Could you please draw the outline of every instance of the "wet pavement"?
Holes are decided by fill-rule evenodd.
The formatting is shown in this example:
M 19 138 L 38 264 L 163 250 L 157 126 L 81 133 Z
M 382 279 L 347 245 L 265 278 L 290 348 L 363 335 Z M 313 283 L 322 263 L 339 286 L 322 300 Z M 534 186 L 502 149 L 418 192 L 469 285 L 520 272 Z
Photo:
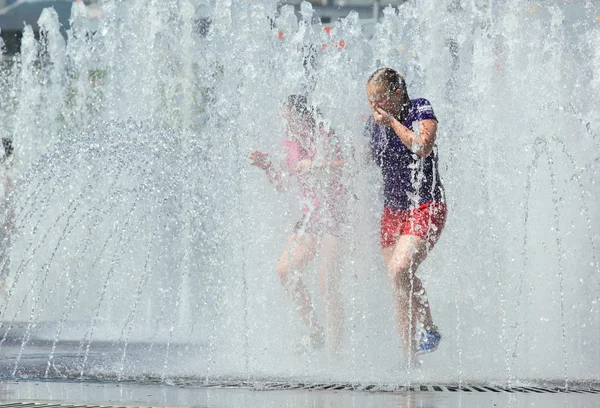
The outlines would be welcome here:
M 188 406 L 213 408 L 264 407 L 425 407 L 595 407 L 600 406 L 600 394 L 592 393 L 543 393 L 439 391 L 391 392 L 367 392 L 319 390 L 279 390 L 259 391 L 255 389 L 190 386 L 184 387 L 153 384 L 65 382 L 10 381 L 1 383 L 0 394 L 0 406 L 16 401 L 25 403 L 29 402 L 100 406 L 135 406 L 139 407 L 160 406 Z
M 149 376 L 133 380 L 120 381 L 113 370 L 97 371 L 81 376 L 81 357 L 85 350 L 81 343 L 58 343 L 50 363 L 48 357 L 52 347 L 52 342 L 32 342 L 23 350 L 20 343 L 9 338 L 2 345 L 0 354 L 0 408 L 43 408 L 60 405 L 73 405 L 79 408 L 125 406 L 145 407 L 158 406 L 232 407 L 429 407 L 600 407 L 600 384 L 572 384 L 566 390 L 563 383 L 532 384 L 508 387 L 487 384 L 373 384 L 300 382 L 284 378 L 277 381 L 214 378 L 210 381 L 197 377 L 170 379 Z M 90 350 L 87 360 L 88 367 L 114 367 L 119 358 L 118 349 L 109 343 L 96 343 Z M 135 353 L 136 347 L 132 345 L 131 351 Z

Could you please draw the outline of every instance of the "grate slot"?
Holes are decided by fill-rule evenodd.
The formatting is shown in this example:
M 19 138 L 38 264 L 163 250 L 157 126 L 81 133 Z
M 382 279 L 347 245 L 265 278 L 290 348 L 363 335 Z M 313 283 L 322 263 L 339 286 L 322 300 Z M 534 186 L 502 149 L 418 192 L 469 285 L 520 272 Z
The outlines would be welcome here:
M 289 384 L 281 383 L 275 383 L 277 384 L 273 384 L 270 388 L 278 390 L 281 389 L 285 389 L 289 387 L 290 386 Z
M 539 390 L 539 392 L 546 393 L 557 393 L 557 391 L 549 389 L 537 387 L 529 387 L 536 390 Z
M 433 391 L 441 392 L 444 390 L 440 387 L 436 385 L 435 384 L 432 388 L 435 390 Z
M 524 389 L 528 391 L 530 391 L 536 393 L 544 393 L 544 391 L 537 390 L 533 388 L 529 387 L 521 387 Z

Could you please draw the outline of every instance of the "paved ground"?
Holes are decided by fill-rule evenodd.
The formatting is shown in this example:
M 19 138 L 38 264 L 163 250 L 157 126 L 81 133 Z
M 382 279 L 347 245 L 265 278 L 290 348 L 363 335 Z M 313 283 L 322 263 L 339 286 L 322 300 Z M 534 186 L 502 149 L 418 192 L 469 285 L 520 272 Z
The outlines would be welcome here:
M 366 384 L 301 382 L 281 379 L 277 381 L 251 381 L 240 379 L 214 379 L 209 382 L 202 378 L 190 377 L 166 380 L 149 377 L 141 381 L 118 381 L 114 375 L 98 372 L 82 379 L 78 370 L 81 363 L 81 351 L 78 344 L 63 343 L 56 349 L 53 361 L 48 371 L 49 378 L 45 378 L 51 342 L 32 342 L 21 352 L 21 343 L 7 338 L 0 351 L 0 408 L 44 408 L 50 405 L 65 404 L 103 406 L 129 406 L 144 407 L 164 405 L 168 406 L 223 407 L 388 407 L 548 407 L 600 407 L 600 384 L 573 384 L 567 390 L 562 383 L 532 385 L 508 388 L 483 384 L 402 384 Z M 119 355 L 111 345 L 95 344 L 89 355 L 88 366 L 113 367 Z M 15 362 L 18 358 L 20 364 L 15 372 Z M 135 344 L 130 350 L 135 353 Z
M 600 394 L 578 393 L 459 392 L 444 391 L 410 392 L 381 392 L 286 390 L 259 391 L 242 388 L 195 387 L 180 387 L 164 385 L 101 383 L 49 382 L 8 382 L 0 383 L 0 408 L 7 403 L 35 401 L 61 403 L 114 406 L 188 406 L 218 408 L 301 407 L 402 407 L 410 408 L 459 407 L 600 407 Z

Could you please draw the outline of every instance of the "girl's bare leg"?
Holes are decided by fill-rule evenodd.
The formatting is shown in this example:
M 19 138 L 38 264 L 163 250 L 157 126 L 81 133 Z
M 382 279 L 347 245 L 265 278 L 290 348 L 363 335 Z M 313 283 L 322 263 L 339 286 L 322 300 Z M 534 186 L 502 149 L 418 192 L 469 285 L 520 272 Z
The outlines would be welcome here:
M 418 237 L 409 235 L 403 235 L 398 240 L 395 245 L 384 249 L 383 254 L 393 292 L 398 329 L 402 338 L 404 355 L 411 361 L 414 357 L 416 351 L 415 332 L 417 324 L 420 320 L 425 327 L 431 330 L 435 328 L 431 315 L 429 304 L 425 290 L 420 279 L 415 275 L 420 264 L 427 256 L 426 241 Z
M 302 274 L 308 263 L 314 259 L 316 251 L 317 241 L 317 237 L 313 234 L 298 234 L 294 233 L 289 237 L 278 263 L 278 274 L 284 288 L 295 304 L 297 310 L 303 322 L 309 329 L 312 334 L 320 334 L 322 329 L 318 322 L 310 296 L 307 289 L 302 280 Z
M 333 235 L 325 234 L 322 239 L 321 252 L 319 270 L 319 285 L 321 294 L 326 304 L 327 318 L 327 325 L 330 343 L 334 351 L 339 351 L 343 338 L 344 307 L 340 289 L 342 260 L 341 252 L 343 248 L 341 240 Z

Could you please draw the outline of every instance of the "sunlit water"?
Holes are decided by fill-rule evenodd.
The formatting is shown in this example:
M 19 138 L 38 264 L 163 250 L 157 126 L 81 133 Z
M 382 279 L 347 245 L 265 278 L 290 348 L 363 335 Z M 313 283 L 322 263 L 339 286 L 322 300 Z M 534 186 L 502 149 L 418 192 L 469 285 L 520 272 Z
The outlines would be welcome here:
M 104 0 L 101 19 L 90 23 L 81 4 L 73 7 L 73 23 L 66 42 L 60 34 L 56 17 L 50 10 L 41 16 L 42 37 L 38 42 L 26 27 L 21 54 L 4 64 L 0 75 L 0 134 L 15 140 L 17 188 L 11 199 L 17 231 L 12 238 L 8 296 L 0 301 L 4 337 L 17 336 L 20 351 L 14 362 L 15 376 L 33 338 L 76 342 L 82 375 L 104 372 L 132 378 L 141 375 L 256 378 L 286 377 L 354 381 L 456 381 L 599 380 L 600 355 L 599 188 L 596 182 L 599 163 L 600 11 L 591 1 L 565 6 L 561 2 L 499 1 L 414 1 L 398 9 L 388 9 L 372 35 L 364 33 L 356 13 L 334 24 L 330 34 L 313 22 L 311 5 L 303 3 L 299 21 L 290 5 L 277 9 L 275 1 L 251 1 Z M 343 290 L 346 312 L 343 360 L 332 360 L 325 351 L 301 357 L 292 352 L 304 330 L 276 275 L 276 262 L 285 240 L 301 213 L 292 195 L 276 194 L 258 169 L 248 166 L 247 154 L 256 149 L 277 153 L 282 136 L 280 105 L 288 94 L 306 93 L 342 141 L 347 157 L 356 157 L 365 145 L 362 129 L 368 114 L 364 86 L 370 72 L 385 65 L 405 73 L 411 96 L 429 98 L 439 119 L 438 148 L 450 213 L 442 239 L 420 270 L 431 299 L 433 316 L 445 336 L 438 352 L 424 357 L 422 370 L 407 372 L 394 368 L 401 360 L 400 341 L 394 325 L 391 294 L 378 243 L 378 221 L 382 206 L 377 168 L 363 167 L 355 159 L 347 162 L 345 180 L 353 194 L 345 237 Z M 119 352 L 118 363 L 94 367 L 89 357 L 94 344 L 109 341 Z M 316 267 L 310 267 L 304 277 L 316 294 Z M 196 22 L 201 15 L 213 16 L 208 31 Z M 322 300 L 314 298 L 322 320 Z

